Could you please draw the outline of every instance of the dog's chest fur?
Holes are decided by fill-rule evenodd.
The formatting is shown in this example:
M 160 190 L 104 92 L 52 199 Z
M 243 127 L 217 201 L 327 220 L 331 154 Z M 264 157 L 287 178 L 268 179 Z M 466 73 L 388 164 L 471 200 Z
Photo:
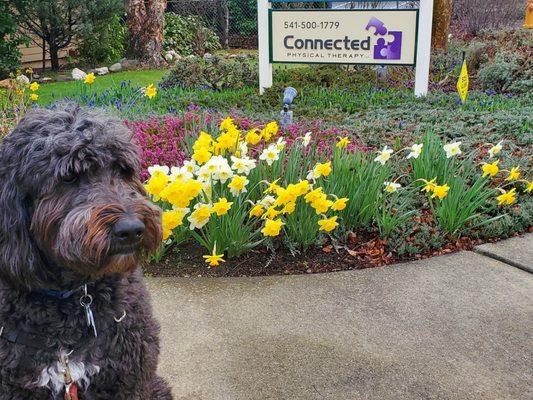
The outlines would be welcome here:
M 56 395 L 64 392 L 65 388 L 64 366 L 58 360 L 42 370 L 40 374 L 32 385 L 41 388 L 46 388 Z M 100 370 L 99 366 L 72 359 L 69 363 L 69 367 L 72 379 L 82 390 L 86 390 L 89 386 L 94 375 L 98 374 Z M 65 352 L 57 357 L 65 356 Z

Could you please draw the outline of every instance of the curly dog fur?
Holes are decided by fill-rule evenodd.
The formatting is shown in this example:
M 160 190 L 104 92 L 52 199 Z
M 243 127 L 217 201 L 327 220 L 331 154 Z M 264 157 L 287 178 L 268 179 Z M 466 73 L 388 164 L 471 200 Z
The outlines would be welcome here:
M 159 352 L 159 326 L 153 317 L 147 291 L 139 267 L 142 255 L 153 251 L 159 246 L 161 238 L 160 212 L 147 201 L 139 176 L 138 152 L 131 140 L 131 134 L 121 122 L 100 112 L 74 106 L 64 105 L 52 110 L 39 109 L 29 113 L 0 146 L 0 332 L 0 396 L 0 400 L 37 400 L 64 399 L 65 385 L 61 357 L 68 355 L 70 373 L 79 389 L 79 400 L 125 399 L 132 400 L 167 400 L 172 398 L 168 385 L 155 374 Z M 85 284 L 93 301 L 91 305 L 98 333 L 97 338 L 88 326 L 85 308 L 80 303 Z

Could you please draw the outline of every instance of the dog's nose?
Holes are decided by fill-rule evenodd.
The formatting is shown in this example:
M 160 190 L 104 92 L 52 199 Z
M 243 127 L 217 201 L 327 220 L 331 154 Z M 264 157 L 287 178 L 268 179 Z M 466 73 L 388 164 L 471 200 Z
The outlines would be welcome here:
M 142 238 L 144 234 L 145 230 L 145 226 L 143 222 L 136 218 L 123 218 L 116 222 L 113 228 L 113 232 L 115 236 L 121 244 L 127 245 L 131 245 L 139 242 Z

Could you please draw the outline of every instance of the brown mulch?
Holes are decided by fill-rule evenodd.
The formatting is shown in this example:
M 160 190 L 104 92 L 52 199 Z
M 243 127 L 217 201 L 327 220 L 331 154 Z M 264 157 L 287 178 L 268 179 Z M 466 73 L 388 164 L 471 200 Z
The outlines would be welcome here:
M 287 250 L 279 249 L 274 252 L 266 249 L 258 249 L 250 252 L 238 258 L 230 259 L 219 266 L 210 268 L 204 263 L 202 255 L 206 254 L 205 249 L 194 243 L 183 245 L 177 250 L 169 251 L 165 258 L 159 263 L 151 263 L 145 266 L 145 272 L 148 276 L 167 277 L 229 277 L 283 275 L 292 275 L 321 273 L 378 267 L 391 264 L 423 259 L 464 250 L 472 250 L 474 246 L 481 244 L 483 240 L 473 240 L 469 238 L 461 238 L 454 242 L 449 242 L 441 249 L 411 257 L 400 257 L 387 249 L 386 241 L 378 237 L 361 236 L 351 235 L 345 245 L 337 246 L 332 243 L 327 244 L 320 248 L 309 249 L 302 253 L 293 255 Z

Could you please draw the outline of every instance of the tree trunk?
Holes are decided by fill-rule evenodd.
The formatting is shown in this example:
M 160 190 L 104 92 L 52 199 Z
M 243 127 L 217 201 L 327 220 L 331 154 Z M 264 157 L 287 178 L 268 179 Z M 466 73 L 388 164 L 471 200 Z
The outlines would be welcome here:
M 59 55 L 58 57 L 59 48 L 54 44 L 49 43 L 49 48 L 51 66 L 52 71 L 58 71 L 59 69 Z
M 129 32 L 129 43 L 128 54 L 133 57 L 140 60 L 142 64 L 149 66 L 157 67 L 161 65 L 163 61 L 161 54 L 162 50 L 164 19 L 164 15 L 167 4 L 167 0 L 125 0 L 126 19 Z
M 448 40 L 448 36 L 451 18 L 452 4 L 452 0 L 434 0 L 433 18 L 432 37 L 432 48 L 437 49 L 447 50 Z

